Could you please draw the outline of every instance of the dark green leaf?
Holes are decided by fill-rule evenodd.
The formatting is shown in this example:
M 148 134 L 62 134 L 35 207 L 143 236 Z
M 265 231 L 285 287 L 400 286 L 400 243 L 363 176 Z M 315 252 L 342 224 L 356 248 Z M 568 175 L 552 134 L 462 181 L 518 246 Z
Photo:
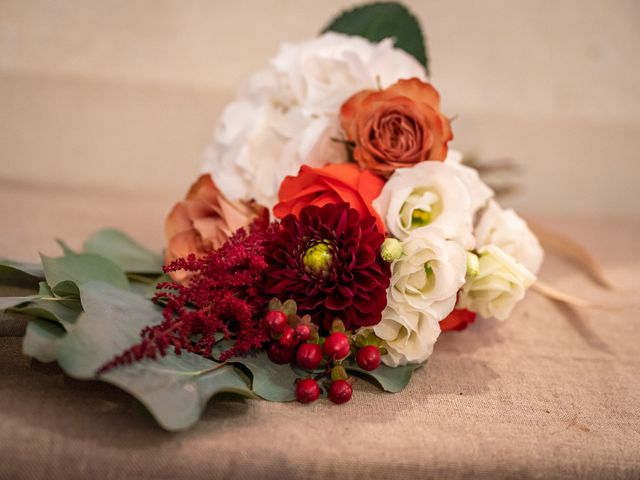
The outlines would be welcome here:
M 46 281 L 57 295 L 73 294 L 73 288 L 68 286 L 61 293 L 59 285 L 63 282 L 72 282 L 78 286 L 90 281 L 101 281 L 125 290 L 129 289 L 129 283 L 123 270 L 110 260 L 95 254 L 84 253 L 82 254 L 71 254 L 60 257 L 54 258 L 41 255 Z
M 368 377 L 380 385 L 385 391 L 395 393 L 402 391 L 410 381 L 413 371 L 423 365 L 411 365 L 392 368 L 385 365 L 381 365 L 375 370 L 371 372 L 359 368 L 353 359 L 348 359 L 344 365 L 347 371 L 354 372 L 362 376 Z
M 113 384 L 132 394 L 147 407 L 161 426 L 170 431 L 186 429 L 197 421 L 205 405 L 212 396 L 221 392 L 230 392 L 249 396 L 253 395 L 242 374 L 229 365 L 220 364 L 197 355 L 185 352 L 180 355 L 170 354 L 157 360 L 142 360 L 131 365 L 119 367 L 97 377 L 95 372 L 104 364 L 140 340 L 140 332 L 142 328 L 162 321 L 161 309 L 139 295 L 118 289 L 101 282 L 89 282 L 80 286 L 80 295 L 85 312 L 80 315 L 74 328 L 58 344 L 58 361 L 64 372 L 75 378 L 84 379 L 98 378 Z
M 29 264 L 14 262 L 7 260 L 0 260 L 0 285 L 5 285 L 25 287 L 35 289 L 37 288 L 39 282 L 44 276 L 42 269 L 33 264 Z
M 344 12 L 330 22 L 323 32 L 332 31 L 363 37 L 374 42 L 378 42 L 386 38 L 395 38 L 395 46 L 405 51 L 411 55 L 428 70 L 429 66 L 424 37 L 419 23 L 413 14 L 402 4 L 395 2 L 381 2 L 364 5 Z
M 126 272 L 140 273 L 145 274 L 158 274 L 162 273 L 163 260 L 162 256 L 143 247 L 121 231 L 113 229 L 104 229 L 94 234 L 85 242 L 84 247 L 85 251 L 89 253 L 94 253 L 109 259 L 115 263 Z

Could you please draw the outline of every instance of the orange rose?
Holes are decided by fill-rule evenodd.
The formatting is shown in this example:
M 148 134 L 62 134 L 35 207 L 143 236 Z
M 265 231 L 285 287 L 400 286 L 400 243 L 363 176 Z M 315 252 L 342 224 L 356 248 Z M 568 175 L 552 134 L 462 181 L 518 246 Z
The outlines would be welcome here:
M 384 177 L 390 176 L 396 168 L 408 167 L 425 160 L 444 160 L 447 154 L 447 142 L 453 138 L 449 122 L 441 112 L 439 94 L 431 85 L 416 78 L 401 80 L 383 91 L 365 90 L 354 95 L 342 105 L 340 114 L 342 127 L 346 133 L 347 139 L 355 143 L 353 154 L 355 160 L 364 168 Z
M 239 229 L 248 225 L 258 218 L 262 218 L 268 221 L 268 210 L 254 202 L 241 201 L 231 201 L 226 198 L 212 180 L 209 174 L 200 176 L 196 182 L 190 188 L 184 201 L 178 203 L 174 206 L 166 220 L 165 227 L 166 236 L 168 243 L 165 255 L 166 263 L 193 253 L 197 256 L 201 256 L 222 246 L 233 233 Z M 170 274 L 175 281 L 182 282 L 186 281 L 190 276 L 189 272 L 178 271 Z
M 279 192 L 279 202 L 274 208 L 274 215 L 280 219 L 291 213 L 297 216 L 302 208 L 308 205 L 316 205 L 321 207 L 327 204 L 347 202 L 362 215 L 371 215 L 375 217 L 377 228 L 381 233 L 385 233 L 384 224 L 371 205 L 372 201 L 379 195 L 384 184 L 383 180 L 366 170 L 361 170 L 356 164 L 350 163 L 348 164 L 329 164 L 320 168 L 313 168 L 306 165 L 302 166 L 297 176 L 287 176 L 282 183 Z

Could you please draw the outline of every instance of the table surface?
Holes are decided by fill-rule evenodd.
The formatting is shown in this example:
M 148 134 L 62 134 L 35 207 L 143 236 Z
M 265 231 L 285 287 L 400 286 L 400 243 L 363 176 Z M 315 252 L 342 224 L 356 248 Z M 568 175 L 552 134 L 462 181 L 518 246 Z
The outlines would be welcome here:
M 187 432 L 172 434 L 162 431 L 142 407 L 126 394 L 104 383 L 75 381 L 65 377 L 56 365 L 39 363 L 21 354 L 21 340 L 26 320 L 16 315 L 0 314 L 0 478 L 177 478 L 372 478 L 640 478 L 640 327 L 636 308 L 640 273 L 640 224 L 618 220 L 550 218 L 538 220 L 577 239 L 594 252 L 620 290 L 604 292 L 564 260 L 548 254 L 540 277 L 559 288 L 600 302 L 627 307 L 613 311 L 571 310 L 531 292 L 506 322 L 480 320 L 465 331 L 443 334 L 425 368 L 419 369 L 404 393 L 386 394 L 365 382 L 358 382 L 351 402 L 339 407 L 322 400 L 310 405 L 273 403 L 222 396 L 210 403 L 197 426 Z M 102 226 L 120 227 L 153 248 L 162 247 L 162 220 L 173 199 L 124 192 L 68 190 L 0 182 L 1 256 L 26 260 L 36 258 L 36 252 L 56 253 L 53 237 L 65 238 L 72 246 Z

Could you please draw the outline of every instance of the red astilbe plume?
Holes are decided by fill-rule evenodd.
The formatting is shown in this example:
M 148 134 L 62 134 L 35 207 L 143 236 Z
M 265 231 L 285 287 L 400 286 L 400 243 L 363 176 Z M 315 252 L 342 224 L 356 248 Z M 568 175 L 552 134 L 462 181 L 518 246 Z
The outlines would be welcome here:
M 172 346 L 177 354 L 184 350 L 207 357 L 211 355 L 213 347 L 221 335 L 226 339 L 234 339 L 233 345 L 219 356 L 218 360 L 222 361 L 260 347 L 268 340 L 268 332 L 262 322 L 270 298 L 264 295 L 265 272 L 267 267 L 265 256 L 265 241 L 274 236 L 277 229 L 277 224 L 268 225 L 263 222 L 254 222 L 248 232 L 243 229 L 238 230 L 222 247 L 200 258 L 192 254 L 185 258 L 178 258 L 163 268 L 166 273 L 181 270 L 194 273 L 187 286 L 172 282 L 159 283 L 153 302 L 164 303 L 163 314 L 164 320 L 159 324 L 144 328 L 141 333 L 141 341 L 107 363 L 98 372 L 103 373 L 117 366 L 127 364 L 146 358 L 154 359 L 165 355 Z
M 290 214 L 283 219 L 277 236 L 267 243 L 266 254 L 269 265 L 267 276 L 266 290 L 271 296 L 292 299 L 297 303 L 299 313 L 309 314 L 318 326 L 329 329 L 335 318 L 340 318 L 348 329 L 375 325 L 381 321 L 381 312 L 385 308 L 387 297 L 386 292 L 390 282 L 390 266 L 381 258 L 380 249 L 385 237 L 376 227 L 376 219 L 369 215 L 362 216 L 347 203 L 325 204 L 322 208 L 311 204 L 301 209 L 298 216 Z

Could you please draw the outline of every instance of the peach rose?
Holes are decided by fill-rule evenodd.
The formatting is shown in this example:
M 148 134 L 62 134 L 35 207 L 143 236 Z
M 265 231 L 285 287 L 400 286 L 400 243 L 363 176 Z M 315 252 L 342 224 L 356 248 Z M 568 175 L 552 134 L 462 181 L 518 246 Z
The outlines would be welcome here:
M 390 176 L 396 168 L 408 167 L 425 160 L 444 160 L 447 154 L 447 142 L 453 138 L 449 122 L 441 112 L 439 94 L 431 85 L 416 78 L 401 80 L 382 91 L 364 90 L 354 95 L 342 105 L 340 114 L 342 127 L 345 132 L 347 139 L 355 143 L 353 154 L 355 160 L 364 168 L 384 177 Z
M 165 224 L 165 231 L 168 244 L 165 253 L 165 263 L 193 254 L 201 256 L 222 246 L 234 232 L 260 218 L 268 221 L 268 210 L 252 201 L 230 201 L 223 195 L 214 182 L 209 174 L 199 176 L 197 181 L 191 186 L 184 201 L 177 203 L 170 212 Z M 179 271 L 170 274 L 175 281 L 184 282 L 189 278 L 190 273 Z
M 320 168 L 313 168 L 303 164 L 297 176 L 287 176 L 282 183 L 279 192 L 279 202 L 274 208 L 274 215 L 281 219 L 291 213 L 297 216 L 302 208 L 308 205 L 316 205 L 321 207 L 327 204 L 347 202 L 362 215 L 370 215 L 375 217 L 377 228 L 381 233 L 385 233 L 384 224 L 372 206 L 372 202 L 380 193 L 384 184 L 383 180 L 366 170 L 361 170 L 355 163 L 346 164 L 329 164 Z

